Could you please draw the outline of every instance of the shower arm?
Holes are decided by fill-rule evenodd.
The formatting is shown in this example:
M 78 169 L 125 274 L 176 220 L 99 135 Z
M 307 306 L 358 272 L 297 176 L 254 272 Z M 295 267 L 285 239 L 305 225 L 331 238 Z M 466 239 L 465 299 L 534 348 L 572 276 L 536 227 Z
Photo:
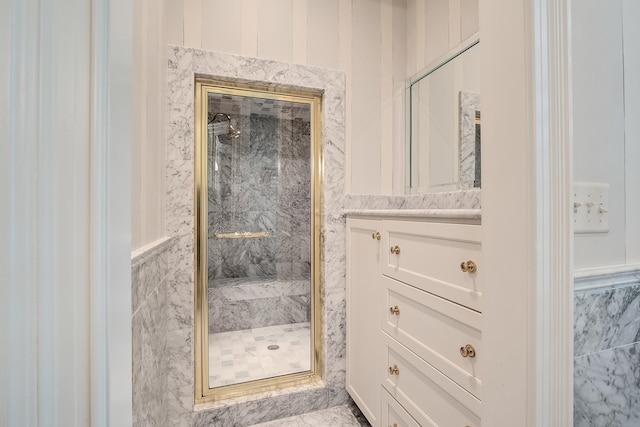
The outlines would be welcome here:
M 231 125 L 231 119 L 230 115 L 223 113 L 216 113 L 208 122 L 208 124 L 210 124 L 214 122 L 218 117 L 222 117 L 226 119 Z

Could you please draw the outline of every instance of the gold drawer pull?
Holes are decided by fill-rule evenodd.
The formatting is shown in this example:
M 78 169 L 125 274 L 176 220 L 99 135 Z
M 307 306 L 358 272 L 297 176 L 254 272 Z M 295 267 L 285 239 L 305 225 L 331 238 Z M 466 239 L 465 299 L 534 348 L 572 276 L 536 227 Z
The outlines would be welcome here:
M 390 252 L 393 254 L 399 255 L 400 253 L 400 249 L 397 245 L 390 248 Z
M 466 261 L 463 261 L 460 266 L 462 272 L 474 273 L 477 272 L 477 265 L 474 261 L 470 260 Z
M 391 427 L 398 427 L 397 423 L 394 423 L 393 426 L 388 426 Z
M 377 231 L 372 234 L 372 239 L 376 240 L 380 240 L 381 239 L 381 235 L 379 231 L 378 233 Z
M 397 305 L 395 306 L 390 308 L 389 310 L 392 315 L 398 315 L 400 314 L 400 310 L 398 306 Z
M 467 344 L 466 346 L 460 348 L 460 353 L 462 357 L 467 358 L 467 357 L 471 358 L 475 358 L 476 354 L 476 350 L 475 349 L 471 344 Z
M 397 365 L 393 365 L 393 367 L 389 367 L 389 374 L 392 375 L 399 375 L 399 367 L 398 369 Z

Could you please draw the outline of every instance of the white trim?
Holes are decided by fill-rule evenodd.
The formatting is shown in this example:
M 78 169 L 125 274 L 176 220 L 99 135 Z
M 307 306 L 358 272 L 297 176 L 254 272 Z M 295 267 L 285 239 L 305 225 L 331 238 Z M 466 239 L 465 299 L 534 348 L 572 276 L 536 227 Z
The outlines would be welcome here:
M 164 250 L 169 245 L 173 238 L 165 236 L 149 244 L 137 249 L 131 253 L 131 263 L 133 268 L 144 259 L 157 253 Z
M 91 426 L 124 426 L 132 424 L 131 281 L 131 148 L 132 129 L 131 125 L 132 37 L 132 6 L 127 0 L 93 0 L 91 20 L 91 122 L 89 170 L 90 182 L 90 303 Z
M 640 264 L 612 266 L 584 269 L 579 269 L 574 272 L 574 289 L 575 293 L 586 291 L 612 289 L 616 289 L 640 284 Z
M 573 227 L 570 203 L 572 191 L 572 148 L 570 46 L 570 0 L 537 0 L 532 2 L 534 21 L 534 48 L 535 112 L 537 212 L 538 257 L 537 264 L 538 277 L 537 294 L 534 300 L 536 323 L 536 426 L 573 426 L 573 291 L 572 287 L 573 255 Z

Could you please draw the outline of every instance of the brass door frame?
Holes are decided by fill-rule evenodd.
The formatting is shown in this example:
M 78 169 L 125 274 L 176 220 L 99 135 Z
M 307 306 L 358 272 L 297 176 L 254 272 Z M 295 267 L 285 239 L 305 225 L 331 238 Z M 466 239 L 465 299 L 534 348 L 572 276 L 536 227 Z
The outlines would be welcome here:
M 321 252 L 320 248 L 321 214 L 322 163 L 321 123 L 322 93 L 317 91 L 292 90 L 270 87 L 226 82 L 197 77 L 195 84 L 195 154 L 194 175 L 195 181 L 194 208 L 195 218 L 194 243 L 195 287 L 194 340 L 195 400 L 196 404 L 231 398 L 320 381 L 323 373 L 322 343 L 321 278 Z M 243 383 L 209 389 L 208 335 L 208 281 L 207 248 L 208 227 L 207 220 L 208 211 L 207 184 L 207 118 L 208 96 L 210 92 L 293 102 L 310 105 L 311 133 L 310 137 L 311 151 L 311 234 L 310 239 L 311 263 L 311 320 L 310 324 L 311 358 L 311 369 L 307 371 Z

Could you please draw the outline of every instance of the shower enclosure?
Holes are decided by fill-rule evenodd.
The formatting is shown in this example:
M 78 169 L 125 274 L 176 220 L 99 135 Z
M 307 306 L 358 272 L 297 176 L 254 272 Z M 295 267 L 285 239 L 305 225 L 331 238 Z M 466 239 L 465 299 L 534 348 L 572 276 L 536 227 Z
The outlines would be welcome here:
M 200 90 L 200 139 L 198 164 L 201 168 L 197 185 L 198 214 L 197 225 L 199 238 L 196 250 L 198 262 L 199 334 L 200 366 L 202 381 L 201 395 L 216 398 L 247 393 L 318 378 L 320 364 L 314 359 L 317 327 L 315 295 L 318 287 L 316 254 L 317 236 L 315 215 L 318 160 L 313 127 L 319 107 L 319 97 L 266 92 L 228 87 L 202 81 L 198 86 Z

